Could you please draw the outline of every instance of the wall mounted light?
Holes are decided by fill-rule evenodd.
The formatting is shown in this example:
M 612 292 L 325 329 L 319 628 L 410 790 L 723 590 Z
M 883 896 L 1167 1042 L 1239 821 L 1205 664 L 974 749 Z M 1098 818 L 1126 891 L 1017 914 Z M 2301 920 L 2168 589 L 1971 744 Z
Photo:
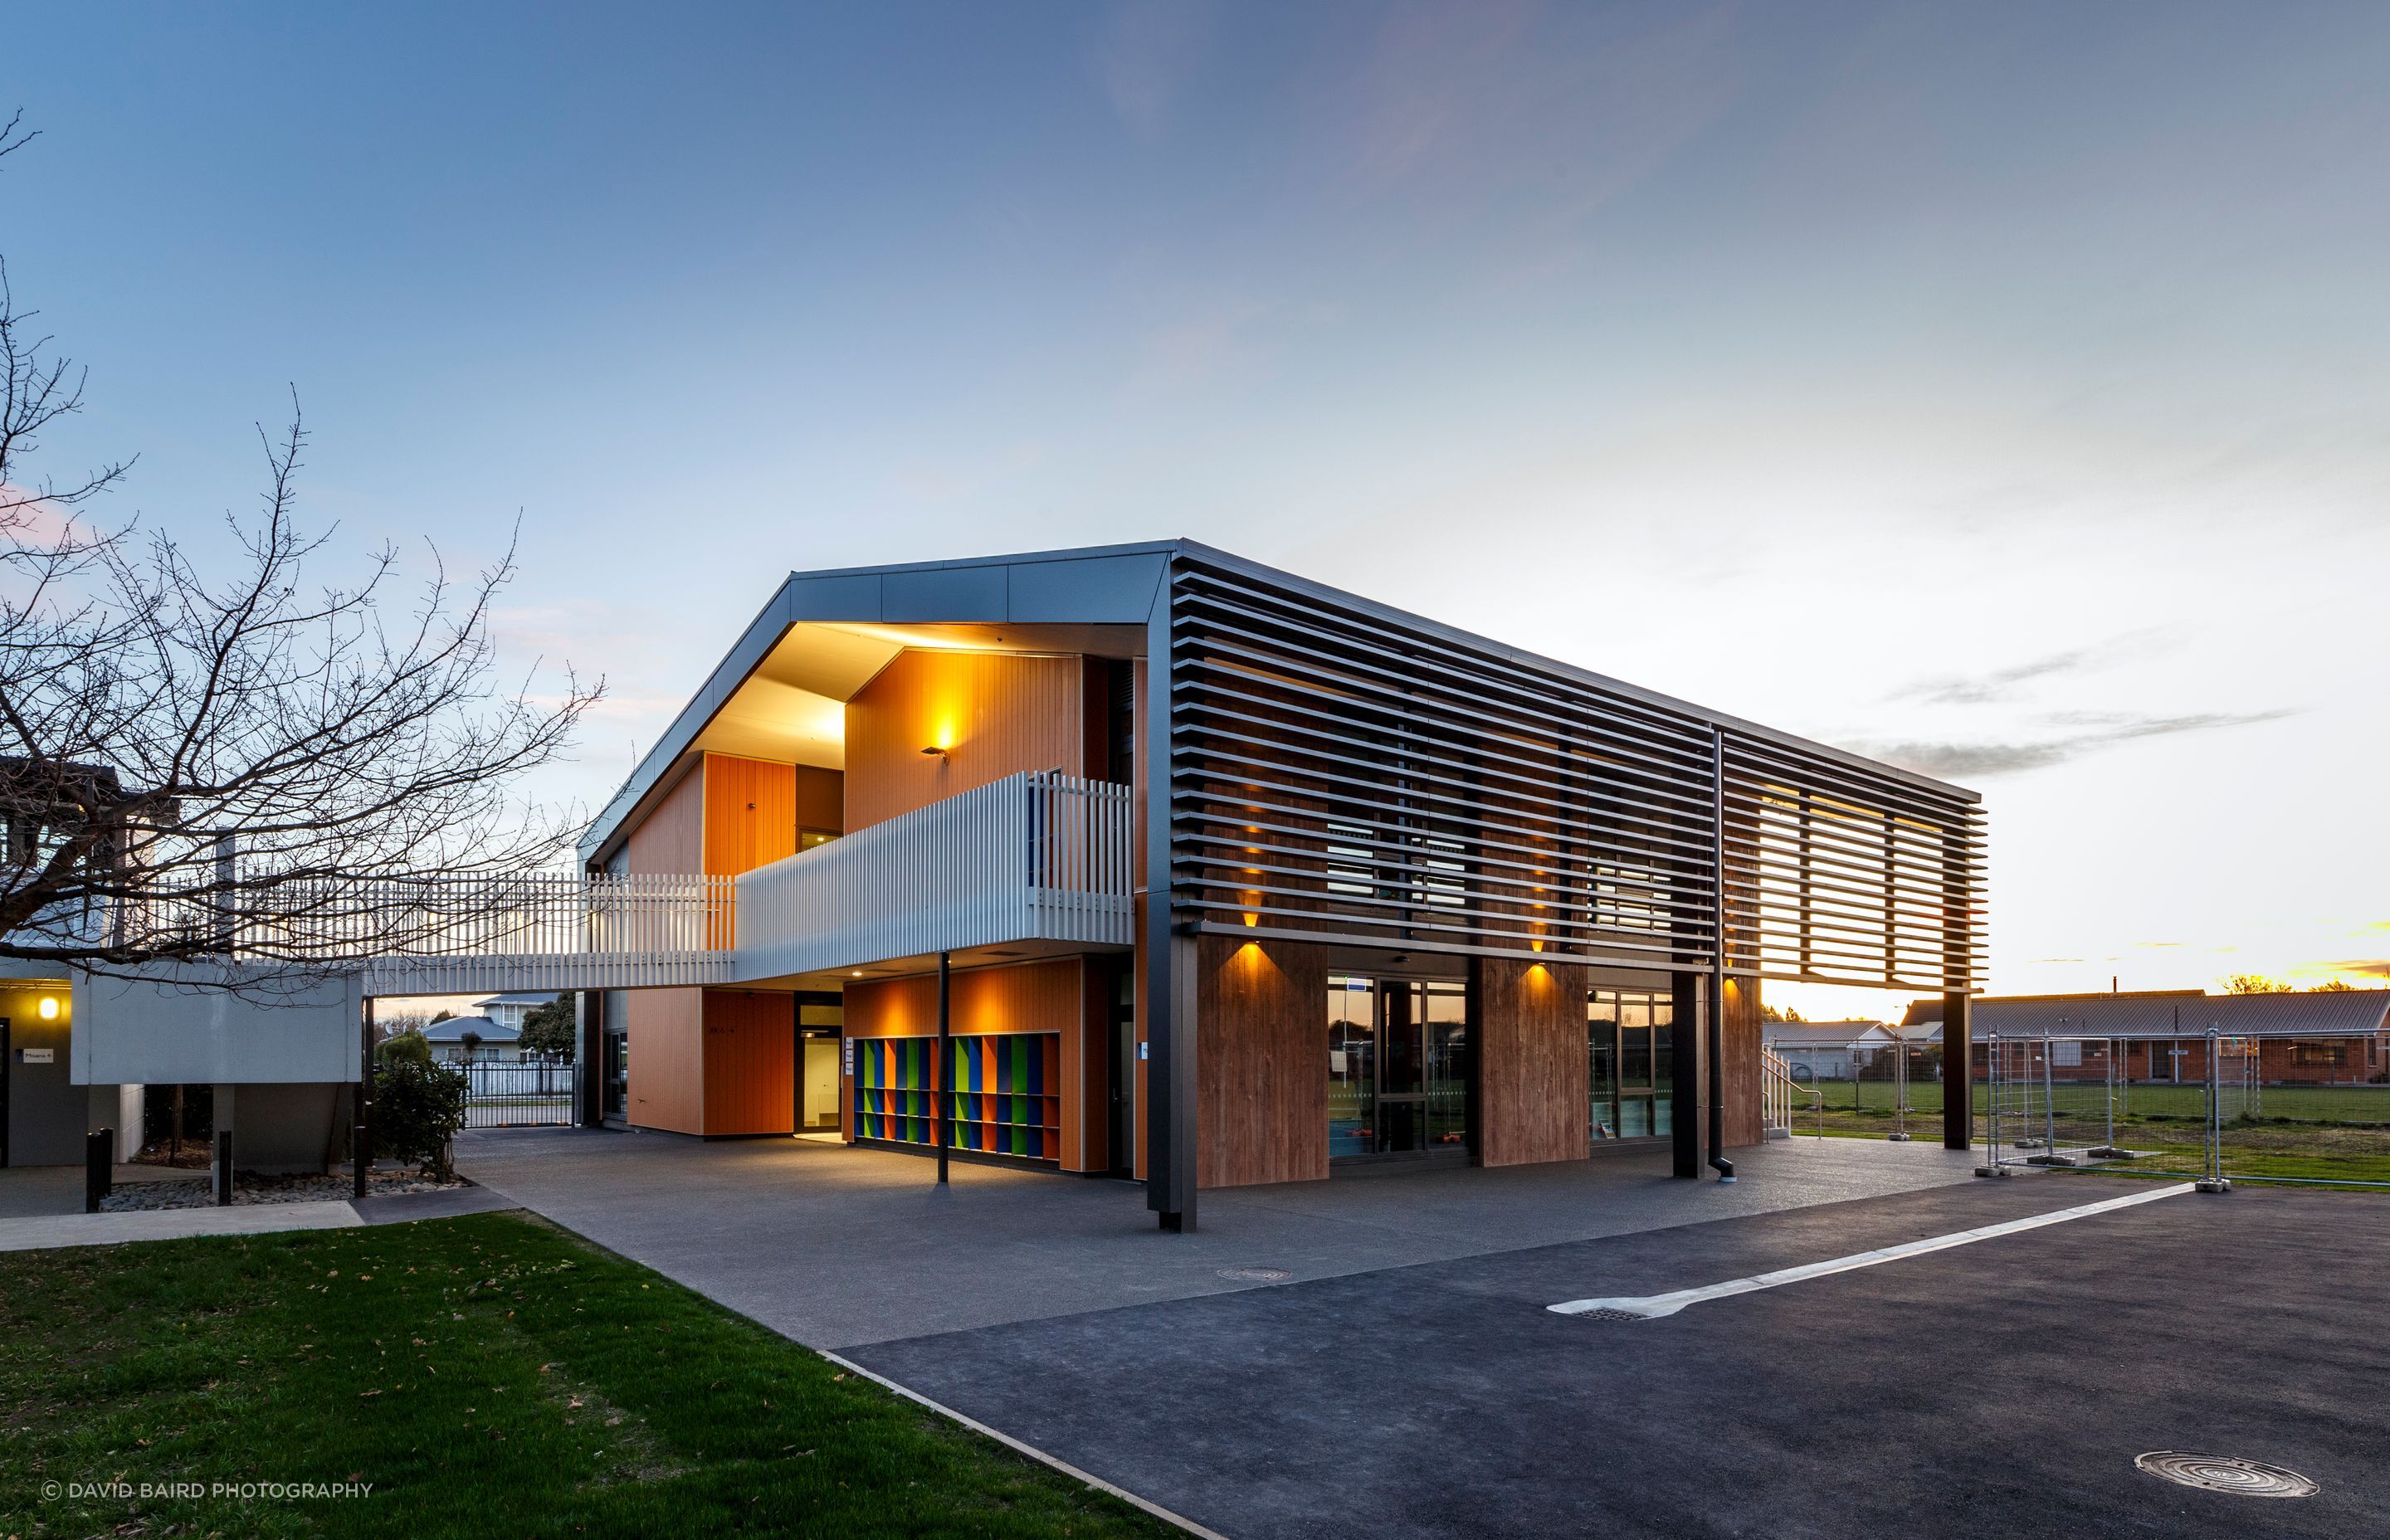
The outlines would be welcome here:
M 946 748 L 933 744 L 923 747 L 920 751 L 923 755 L 935 756 L 945 759 L 949 752 Z
M 58 999 L 53 996 L 45 996 L 38 1001 L 37 1010 L 39 1017 L 45 1020 L 55 1020 L 60 1012 Z

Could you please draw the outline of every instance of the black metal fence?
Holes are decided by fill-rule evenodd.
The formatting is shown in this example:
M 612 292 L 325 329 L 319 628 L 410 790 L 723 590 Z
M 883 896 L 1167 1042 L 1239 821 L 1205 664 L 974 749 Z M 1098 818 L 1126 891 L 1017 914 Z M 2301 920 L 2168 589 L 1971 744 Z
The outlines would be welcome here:
M 576 1063 L 478 1061 L 458 1066 L 469 1078 L 466 1128 L 572 1124 L 581 1067 Z

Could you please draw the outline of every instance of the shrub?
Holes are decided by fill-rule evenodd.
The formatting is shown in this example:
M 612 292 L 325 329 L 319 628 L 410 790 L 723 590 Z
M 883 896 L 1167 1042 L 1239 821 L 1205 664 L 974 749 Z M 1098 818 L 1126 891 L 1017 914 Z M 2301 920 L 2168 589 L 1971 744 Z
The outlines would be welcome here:
M 465 1122 L 469 1079 L 462 1070 L 450 1066 L 398 1058 L 386 1062 L 376 1072 L 371 1141 L 376 1154 L 416 1162 L 422 1173 L 444 1179 L 450 1175 L 450 1142 Z
M 431 1049 L 427 1038 L 419 1030 L 410 1028 L 394 1034 L 381 1042 L 377 1048 L 377 1059 L 385 1064 L 402 1061 L 428 1065 L 432 1062 Z

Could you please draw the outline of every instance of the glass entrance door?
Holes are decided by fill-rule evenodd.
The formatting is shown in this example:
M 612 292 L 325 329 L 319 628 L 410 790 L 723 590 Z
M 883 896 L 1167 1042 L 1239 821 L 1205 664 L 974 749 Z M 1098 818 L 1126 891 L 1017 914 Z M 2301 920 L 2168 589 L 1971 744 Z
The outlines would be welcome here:
M 1327 1005 L 1330 1159 L 1466 1152 L 1469 1065 L 1463 985 L 1439 982 L 1396 981 L 1339 976 L 1330 979 Z
M 1600 989 L 1588 995 L 1587 1043 L 1590 1096 L 1589 1121 L 1591 1136 L 1596 1140 L 1666 1136 L 1671 1132 L 1673 1000 L 1664 991 Z

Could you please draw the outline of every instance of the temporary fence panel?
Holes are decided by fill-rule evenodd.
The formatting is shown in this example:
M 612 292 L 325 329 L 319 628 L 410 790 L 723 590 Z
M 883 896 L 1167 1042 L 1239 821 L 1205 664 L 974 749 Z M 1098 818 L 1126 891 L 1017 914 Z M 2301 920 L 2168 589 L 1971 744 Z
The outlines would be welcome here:
M 2372 1033 L 2229 1036 L 2212 1032 L 2154 1040 L 2031 1036 L 1985 1039 L 1975 1074 L 1978 1120 L 1989 1170 L 2031 1165 L 2126 1167 L 2149 1174 L 2243 1181 L 2390 1186 L 2390 1046 Z
M 1982 1078 L 1985 1143 L 1991 1166 L 2037 1165 L 2069 1167 L 2130 1158 L 2119 1144 L 2120 1054 L 2114 1041 L 2101 1037 L 2039 1035 L 2004 1038 L 1995 1033 L 1986 1039 Z
M 2215 1166 L 2217 1174 L 2238 1181 L 2390 1185 L 2390 1058 L 2379 1033 L 2214 1038 Z

